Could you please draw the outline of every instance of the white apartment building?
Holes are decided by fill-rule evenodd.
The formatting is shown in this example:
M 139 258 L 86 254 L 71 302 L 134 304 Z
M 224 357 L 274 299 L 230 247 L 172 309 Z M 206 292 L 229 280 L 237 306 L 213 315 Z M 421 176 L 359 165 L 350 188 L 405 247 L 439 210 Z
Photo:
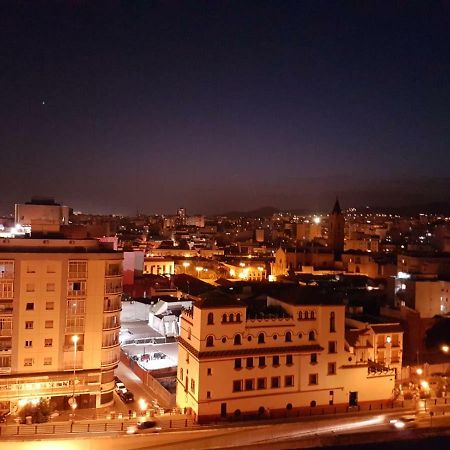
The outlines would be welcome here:
M 122 255 L 103 246 L 96 240 L 42 239 L 0 239 L 0 409 L 14 411 L 26 402 L 41 398 L 47 398 L 59 409 L 67 408 L 70 399 L 74 394 L 78 408 L 104 406 L 113 403 L 114 371 L 118 364 L 120 353 L 119 340 L 122 282 Z
M 355 406 L 361 403 L 391 399 L 395 383 L 395 371 L 387 367 L 374 366 L 368 361 L 359 361 L 349 349 L 345 339 L 345 307 L 340 304 L 335 304 L 312 288 L 298 288 L 294 291 L 265 297 L 257 313 L 249 300 L 244 302 L 217 291 L 208 294 L 182 314 L 178 350 L 177 403 L 179 407 L 191 409 L 200 422 L 247 414 L 263 414 L 267 411 L 295 411 L 300 408 L 330 405 L 344 405 Z

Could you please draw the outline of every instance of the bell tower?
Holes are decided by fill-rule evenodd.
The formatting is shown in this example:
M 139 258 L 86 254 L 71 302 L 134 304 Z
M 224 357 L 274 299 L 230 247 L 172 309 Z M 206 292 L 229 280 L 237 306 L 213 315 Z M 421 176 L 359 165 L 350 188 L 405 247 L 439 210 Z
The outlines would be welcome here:
M 344 233 L 345 219 L 342 213 L 338 198 L 337 197 L 332 211 L 329 217 L 328 242 L 328 247 L 333 250 L 336 256 L 339 258 L 344 249 Z

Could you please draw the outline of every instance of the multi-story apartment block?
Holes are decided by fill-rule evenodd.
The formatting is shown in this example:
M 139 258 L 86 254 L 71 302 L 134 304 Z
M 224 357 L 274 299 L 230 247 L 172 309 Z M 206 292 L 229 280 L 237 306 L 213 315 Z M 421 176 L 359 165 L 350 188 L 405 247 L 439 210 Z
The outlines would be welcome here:
M 114 373 L 120 357 L 119 338 L 122 285 L 122 255 L 103 246 L 95 240 L 39 239 L 0 239 L 0 408 L 15 410 L 17 406 L 33 399 L 48 398 L 59 409 L 67 408 L 71 397 L 75 396 L 78 407 L 97 407 L 107 405 L 113 402 Z
M 386 367 L 375 367 L 368 361 L 359 362 L 349 350 L 345 338 L 345 307 L 332 301 L 314 288 L 295 288 L 281 293 L 276 297 L 265 296 L 263 300 L 238 300 L 226 294 L 216 291 L 209 293 L 182 314 L 179 342 L 179 361 L 177 383 L 177 403 L 180 407 L 191 409 L 201 422 L 229 416 L 245 414 L 265 414 L 267 410 L 274 411 L 295 410 L 299 408 L 341 404 L 355 406 L 360 402 L 391 399 L 395 381 L 395 371 Z

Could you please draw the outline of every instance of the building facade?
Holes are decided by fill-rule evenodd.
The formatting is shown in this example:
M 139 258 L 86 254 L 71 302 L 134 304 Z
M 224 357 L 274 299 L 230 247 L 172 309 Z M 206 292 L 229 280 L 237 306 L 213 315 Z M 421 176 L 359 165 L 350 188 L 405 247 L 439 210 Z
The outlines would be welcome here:
M 344 405 L 355 406 L 359 403 L 390 399 L 395 385 L 395 371 L 386 367 L 381 370 L 374 369 L 367 361 L 358 362 L 348 348 L 345 338 L 345 313 L 343 305 L 308 303 L 307 297 L 300 303 L 268 297 L 265 310 L 255 315 L 250 314 L 247 305 L 223 294 L 210 294 L 207 298 L 195 303 L 192 309 L 182 313 L 179 343 L 179 361 L 177 381 L 177 403 L 179 407 L 191 409 L 200 422 L 248 414 L 265 414 L 269 411 L 295 410 L 299 408 L 329 405 Z
M 15 411 L 21 405 L 40 398 L 47 398 L 59 409 L 67 408 L 71 397 L 76 397 L 77 407 L 99 407 L 113 403 L 114 371 L 119 361 L 119 338 L 122 285 L 122 254 L 105 248 L 95 240 L 39 239 L 5 239 L 0 241 L 0 404 L 2 409 Z

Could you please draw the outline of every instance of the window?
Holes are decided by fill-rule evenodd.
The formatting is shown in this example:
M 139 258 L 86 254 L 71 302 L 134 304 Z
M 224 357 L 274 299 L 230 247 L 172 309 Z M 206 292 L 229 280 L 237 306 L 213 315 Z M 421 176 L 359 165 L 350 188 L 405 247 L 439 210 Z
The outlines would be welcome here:
M 68 285 L 68 296 L 71 297 L 78 297 L 85 296 L 86 294 L 86 282 L 83 282 L 78 281 L 74 282 L 69 282 Z M 113 292 L 108 292 L 108 286 L 105 288 L 107 289 L 107 293 L 115 293 Z M 111 280 L 108 280 L 107 283 L 111 283 Z
M 234 341 L 234 345 L 241 345 L 241 336 L 242 335 L 238 334 L 236 336 L 235 334 Z
M 310 374 L 309 377 L 309 385 L 317 385 L 318 383 L 318 374 Z
M 26 340 L 25 343 L 25 347 L 27 348 L 31 348 L 32 346 L 32 340 Z
M 28 265 L 27 268 L 27 273 L 36 273 L 36 267 L 32 265 Z
M 238 358 L 234 360 L 234 368 L 237 369 L 241 369 L 242 367 L 242 362 L 241 358 Z
M 265 343 L 265 337 L 264 333 L 260 333 L 258 336 L 258 344 L 262 344 Z
M 44 357 L 44 364 L 45 366 L 52 365 L 52 358 L 50 357 Z
M 298 315 L 298 319 L 301 320 L 303 319 L 303 315 L 302 311 L 299 311 Z
M 67 314 L 72 315 L 81 315 L 85 313 L 85 299 L 69 299 L 71 300 L 67 300 Z
M 266 389 L 266 378 L 258 378 L 257 381 L 257 389 Z
M 35 287 L 34 284 L 30 283 L 27 283 L 26 286 L 26 292 L 33 292 L 35 291 Z
M 34 325 L 34 322 L 32 321 L 26 321 L 25 324 L 25 329 L 33 329 Z
M 31 358 L 25 358 L 24 361 L 24 365 L 25 367 L 29 367 L 33 365 L 33 359 Z
M 208 313 L 207 320 L 207 324 L 210 325 L 214 324 L 214 314 L 212 313 Z
M 316 364 L 317 362 L 317 353 L 312 353 L 310 356 L 310 363 L 312 364 Z
M 53 328 L 54 324 L 53 320 L 46 320 L 45 323 L 45 328 Z
M 180 380 L 183 381 L 183 368 L 180 368 Z
M 48 302 L 46 302 L 46 310 L 54 310 L 54 302 L 50 301 Z
M 315 319 L 315 313 L 316 312 L 312 311 L 310 313 L 310 319 Z
M 332 354 L 337 352 L 337 345 L 336 341 L 329 341 L 328 344 L 328 353 Z
M 276 367 L 280 365 L 280 359 L 278 355 L 272 357 L 272 364 L 275 368 Z
M 285 342 L 292 342 L 292 334 L 291 332 L 287 332 L 285 336 Z
M 239 322 L 241 322 L 241 314 L 239 313 L 237 313 L 236 317 L 236 321 Z
M 226 323 L 227 321 L 227 316 L 228 315 L 224 314 L 222 316 L 222 323 Z
M 31 311 L 29 310 L 34 310 L 34 302 L 28 302 L 30 303 L 26 303 L 26 310 Z
M 188 329 L 187 336 L 188 340 L 191 340 L 191 336 L 192 332 L 190 326 Z
M 254 379 L 246 379 L 245 382 L 245 390 L 248 391 L 254 390 Z
M 330 362 L 332 363 L 328 363 L 328 375 L 335 375 L 336 373 L 336 363 L 334 362 Z
M 330 332 L 334 332 L 336 331 L 335 322 L 335 312 L 331 312 L 330 315 Z
M 56 273 L 56 269 L 54 265 L 47 265 L 47 273 Z
M 44 341 L 44 346 L 47 347 L 52 347 L 53 343 L 53 339 L 49 338 L 46 338 Z
M 55 290 L 55 283 L 47 283 L 46 287 L 46 291 L 49 292 L 54 292 Z
M 191 385 L 190 387 L 192 392 L 195 392 L 195 380 L 193 379 L 191 379 Z
M 280 386 L 280 377 L 271 377 L 271 388 L 279 388 Z
M 82 279 L 87 277 L 87 261 L 69 261 L 68 272 L 69 279 L 70 278 L 76 278 L 76 279 L 80 278 Z
M 261 367 L 265 367 L 266 365 L 266 360 L 265 356 L 261 356 L 260 355 L 259 360 L 258 366 Z
M 293 387 L 294 385 L 294 376 L 292 375 L 288 375 L 286 376 L 285 377 L 285 387 Z
M 207 375 L 210 376 L 212 375 L 212 368 L 207 368 Z
M 286 365 L 292 365 L 293 363 L 293 355 L 288 355 L 290 354 L 286 355 Z
M 246 366 L 247 368 L 251 368 L 255 367 L 253 365 L 253 357 L 248 357 L 246 360 Z
M 214 345 L 214 340 L 213 336 L 208 336 L 206 339 L 206 347 L 213 347 Z
M 208 390 L 206 395 L 207 399 L 211 399 L 211 392 L 209 391 Z
M 242 380 L 234 380 L 233 383 L 233 392 L 241 392 L 242 390 Z

